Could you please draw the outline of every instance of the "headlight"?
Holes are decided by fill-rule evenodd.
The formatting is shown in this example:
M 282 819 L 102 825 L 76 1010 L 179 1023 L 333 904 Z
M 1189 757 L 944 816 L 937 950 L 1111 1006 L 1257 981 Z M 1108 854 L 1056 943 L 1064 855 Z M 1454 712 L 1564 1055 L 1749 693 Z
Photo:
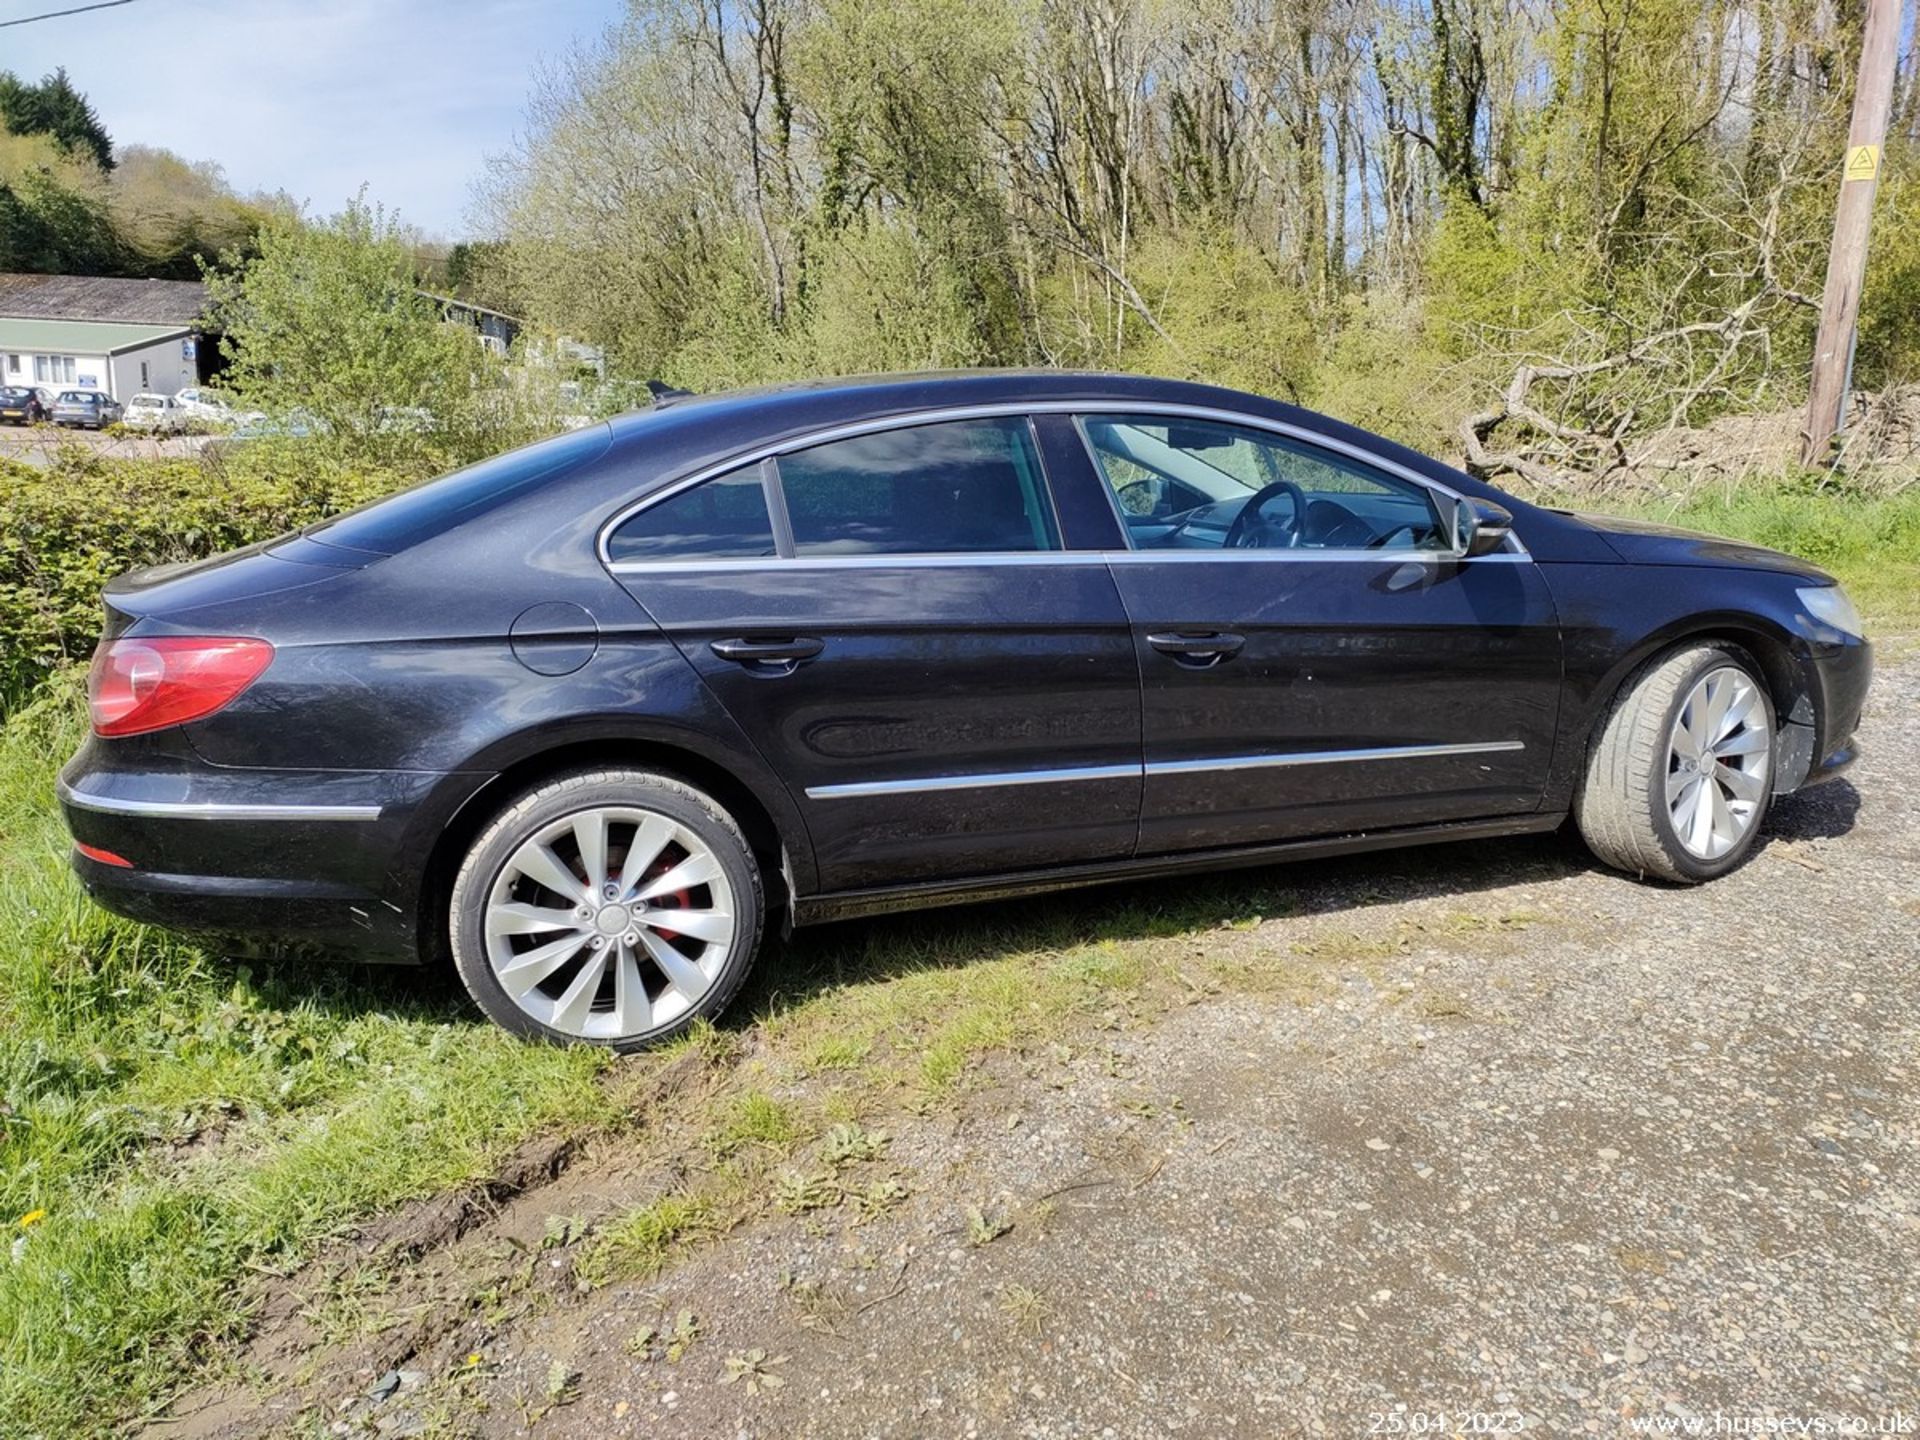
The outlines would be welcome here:
M 1809 616 L 1821 625 L 1846 635 L 1858 638 L 1864 636 L 1864 627 L 1856 608 L 1840 586 L 1836 585 L 1802 588 L 1797 591 L 1798 598 Z

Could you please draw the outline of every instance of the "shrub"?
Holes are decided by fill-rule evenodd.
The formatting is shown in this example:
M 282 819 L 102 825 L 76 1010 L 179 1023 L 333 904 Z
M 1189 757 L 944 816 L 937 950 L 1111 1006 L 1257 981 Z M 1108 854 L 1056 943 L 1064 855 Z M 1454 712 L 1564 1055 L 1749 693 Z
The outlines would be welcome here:
M 85 658 L 94 646 L 102 619 L 100 590 L 113 577 L 140 567 L 189 562 L 271 538 L 397 488 L 415 477 L 393 472 L 350 471 L 328 463 L 294 443 L 261 443 L 191 459 L 108 459 L 76 446 L 61 449 L 46 469 L 0 459 L 0 706 L 12 705 L 62 662 Z

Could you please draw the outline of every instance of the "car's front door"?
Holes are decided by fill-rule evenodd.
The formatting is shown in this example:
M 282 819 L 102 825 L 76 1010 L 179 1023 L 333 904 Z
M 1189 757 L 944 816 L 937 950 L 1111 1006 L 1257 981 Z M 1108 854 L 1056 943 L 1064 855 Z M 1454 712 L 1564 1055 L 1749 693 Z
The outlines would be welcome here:
M 1453 553 L 1454 498 L 1385 462 L 1248 422 L 1152 413 L 1078 416 L 1090 459 L 1111 491 L 1128 549 L 1114 557 L 1114 574 L 1133 625 L 1144 687 L 1145 777 L 1140 854 L 1424 824 L 1532 811 L 1542 802 L 1562 681 L 1560 640 L 1551 595 L 1521 548 L 1469 560 Z
M 1132 851 L 1139 813 L 1141 748 L 1138 673 L 1127 620 L 1109 569 L 1097 551 L 1065 551 L 1031 423 L 1023 416 L 991 416 L 869 430 L 773 456 L 674 492 L 623 521 L 608 538 L 614 573 L 672 638 L 787 783 L 807 822 L 823 889 L 845 890 L 1122 856 Z

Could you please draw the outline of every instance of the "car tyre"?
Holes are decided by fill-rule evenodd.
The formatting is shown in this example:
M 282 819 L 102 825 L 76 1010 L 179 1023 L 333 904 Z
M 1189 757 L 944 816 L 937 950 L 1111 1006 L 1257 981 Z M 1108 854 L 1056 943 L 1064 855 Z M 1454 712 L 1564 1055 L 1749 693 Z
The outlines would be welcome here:
M 721 1012 L 744 984 L 760 946 L 765 911 L 761 869 L 735 820 L 709 796 L 676 777 L 638 769 L 598 768 L 564 774 L 532 788 L 507 805 L 475 838 L 455 877 L 449 900 L 449 934 L 454 964 L 470 996 L 486 1015 L 511 1033 L 558 1042 L 599 1044 L 624 1053 L 647 1048 Z
M 1691 644 L 1654 658 L 1621 687 L 1598 730 L 1574 804 L 1574 818 L 1589 849 L 1607 865 L 1639 876 L 1689 884 L 1715 879 L 1742 864 L 1757 842 L 1771 797 L 1776 721 L 1771 697 L 1751 658 L 1731 645 Z

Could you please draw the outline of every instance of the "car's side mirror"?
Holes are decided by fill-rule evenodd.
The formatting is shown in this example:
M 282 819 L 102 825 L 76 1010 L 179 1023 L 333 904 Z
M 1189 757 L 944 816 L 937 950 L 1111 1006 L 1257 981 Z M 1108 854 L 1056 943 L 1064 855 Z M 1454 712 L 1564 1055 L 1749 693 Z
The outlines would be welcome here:
M 1464 497 L 1458 507 L 1456 515 L 1456 551 L 1466 558 L 1480 557 L 1501 551 L 1512 532 L 1512 515 L 1507 509 L 1493 502 L 1473 497 Z

